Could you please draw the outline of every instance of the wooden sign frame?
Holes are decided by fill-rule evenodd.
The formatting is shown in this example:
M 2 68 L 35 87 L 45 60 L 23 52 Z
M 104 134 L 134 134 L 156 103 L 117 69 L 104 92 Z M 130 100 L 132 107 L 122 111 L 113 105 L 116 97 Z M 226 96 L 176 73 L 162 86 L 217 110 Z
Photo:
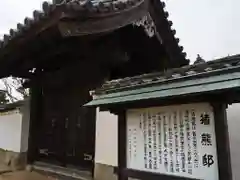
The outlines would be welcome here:
M 161 179 L 166 180 L 185 180 L 189 178 L 172 176 L 160 174 L 155 173 L 129 169 L 127 167 L 127 155 L 126 151 L 127 135 L 126 128 L 127 124 L 126 117 L 127 108 L 122 109 L 114 109 L 114 113 L 118 115 L 118 173 L 118 180 L 128 180 L 129 177 L 138 179 L 143 180 L 157 180 Z M 219 180 L 232 180 L 232 173 L 230 155 L 230 150 L 228 130 L 227 120 L 226 113 L 227 104 L 220 102 L 212 102 L 210 103 L 213 108 L 215 120 L 215 129 L 217 145 L 218 163 L 219 176 Z

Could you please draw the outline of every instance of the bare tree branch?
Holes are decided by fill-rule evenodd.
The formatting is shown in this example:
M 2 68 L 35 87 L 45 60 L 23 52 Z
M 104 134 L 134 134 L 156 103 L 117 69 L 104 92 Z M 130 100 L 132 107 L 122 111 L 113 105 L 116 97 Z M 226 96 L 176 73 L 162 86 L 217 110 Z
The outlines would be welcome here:
M 6 78 L 2 79 L 7 96 L 9 98 L 10 102 L 14 102 L 26 97 L 29 96 L 29 92 L 28 89 L 24 89 L 23 86 L 22 86 L 25 80 L 20 78 L 12 77 L 10 78 Z M 16 93 L 17 91 L 20 95 L 20 97 L 16 95 Z

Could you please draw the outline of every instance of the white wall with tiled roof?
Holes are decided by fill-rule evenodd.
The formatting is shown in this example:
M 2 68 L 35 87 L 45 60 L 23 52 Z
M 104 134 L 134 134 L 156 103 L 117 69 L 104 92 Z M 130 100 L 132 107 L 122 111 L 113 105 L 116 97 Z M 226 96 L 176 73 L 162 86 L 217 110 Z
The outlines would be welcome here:
M 26 102 L 24 106 L 19 107 L 19 109 L 9 110 L 2 112 L 0 112 L 0 149 L 18 153 L 25 152 L 27 152 L 28 148 L 29 128 L 30 119 L 29 116 L 29 110 L 27 102 Z
M 10 111 L 2 113 L 0 113 L 0 148 L 8 151 L 19 152 L 20 152 L 21 148 L 21 134 L 22 120 L 22 116 L 20 112 L 15 110 L 14 111 Z
M 236 104 L 230 105 L 227 110 L 227 115 L 228 121 L 229 131 L 231 154 L 232 169 L 233 175 L 233 180 L 239 180 L 240 178 L 240 103 L 238 103 Z
M 118 124 L 117 116 L 110 113 L 111 112 L 105 111 L 101 111 L 101 113 L 97 107 L 96 124 L 96 134 L 95 155 L 95 163 L 97 163 L 112 166 L 118 166 L 118 160 L 117 162 L 118 152 Z

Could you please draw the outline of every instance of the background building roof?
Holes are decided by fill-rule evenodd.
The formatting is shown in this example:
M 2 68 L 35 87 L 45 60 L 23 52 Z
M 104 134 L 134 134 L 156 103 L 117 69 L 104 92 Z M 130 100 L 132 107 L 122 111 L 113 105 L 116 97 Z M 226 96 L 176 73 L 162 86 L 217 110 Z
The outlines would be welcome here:
M 230 56 L 212 61 L 196 63 L 195 64 L 178 68 L 167 70 L 163 72 L 148 74 L 132 77 L 105 82 L 102 87 L 98 89 L 93 92 L 96 98 L 91 102 L 86 105 L 108 105 L 120 103 L 125 103 L 142 100 L 163 98 L 184 96 L 193 94 L 206 93 L 217 91 L 224 91 L 233 89 L 236 90 L 240 88 L 240 55 L 236 55 L 234 56 Z

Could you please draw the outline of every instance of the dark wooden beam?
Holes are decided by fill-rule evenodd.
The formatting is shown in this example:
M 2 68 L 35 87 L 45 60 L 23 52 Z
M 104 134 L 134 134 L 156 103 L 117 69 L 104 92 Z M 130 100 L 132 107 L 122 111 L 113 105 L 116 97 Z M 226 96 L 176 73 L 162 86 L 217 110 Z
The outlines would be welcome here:
M 215 126 L 216 137 L 217 145 L 218 162 L 219 172 L 219 180 L 232 180 L 232 171 L 231 164 L 230 147 L 229 138 L 228 125 L 226 112 L 227 104 L 225 103 L 217 102 L 212 103 L 212 104 L 214 112 Z
M 130 169 L 125 169 L 124 171 L 124 175 L 128 177 L 135 178 L 133 179 L 146 180 L 162 180 L 160 179 L 165 180 L 199 180 L 201 179 L 190 178 L 174 176 L 162 174 L 149 172 L 142 171 Z
M 167 180 L 198 180 L 200 179 L 188 178 L 184 177 L 180 177 L 168 175 L 156 173 L 149 172 L 136 170 L 131 169 L 127 169 L 127 167 L 124 171 L 124 175 L 131 178 L 142 180 L 158 180 L 162 179 Z M 114 174 L 118 174 L 119 173 L 119 169 L 118 167 L 114 167 Z
M 88 44 L 82 44 L 81 41 L 76 42 L 61 40 L 57 41 L 52 39 L 51 42 L 40 41 L 38 47 L 38 51 L 36 51 L 34 55 L 33 53 L 27 55 L 25 58 L 23 57 L 16 62 L 15 66 L 11 68 L 12 74 L 14 76 L 18 76 L 26 78 L 31 78 L 32 74 L 28 72 L 30 69 L 35 68 L 39 68 L 43 69 L 47 67 L 50 69 L 53 67 L 55 69 L 62 66 L 65 62 L 65 64 L 73 63 L 71 62 L 75 60 L 69 56 L 67 58 L 67 55 L 75 54 L 76 57 L 80 54 L 87 51 L 89 49 L 87 45 Z M 68 59 L 71 58 L 71 60 Z
M 21 48 L 18 48 L 14 49 L 14 53 L 9 54 L 5 56 L 4 55 L 4 59 L 0 59 L 1 62 L 0 71 L 8 76 L 12 75 L 13 76 L 24 77 L 24 78 L 29 75 L 28 71 L 30 70 L 28 69 L 36 68 L 35 62 L 34 60 L 39 58 L 39 54 L 42 55 L 46 51 L 52 50 L 52 47 L 54 47 L 54 45 L 58 44 L 58 40 L 62 37 L 59 34 L 58 29 L 55 27 L 51 27 L 53 28 L 47 30 L 30 40 L 26 43 L 21 44 Z M 22 71 L 23 67 L 25 67 L 24 72 Z
M 127 142 L 127 136 L 126 125 L 127 127 L 126 120 L 126 111 L 124 110 L 122 110 L 118 112 L 118 166 L 119 170 L 118 175 L 118 180 L 128 180 L 128 178 L 124 173 L 125 168 L 126 170 L 127 162 L 126 148 Z
M 36 160 L 37 160 L 38 156 L 38 146 L 37 141 L 38 137 L 38 133 L 40 130 L 40 128 L 39 123 L 41 122 L 42 112 L 42 89 L 39 83 L 35 81 L 33 84 L 33 85 L 30 90 L 30 121 L 29 134 L 29 138 L 28 145 L 29 143 L 28 152 L 28 162 L 31 163 Z

